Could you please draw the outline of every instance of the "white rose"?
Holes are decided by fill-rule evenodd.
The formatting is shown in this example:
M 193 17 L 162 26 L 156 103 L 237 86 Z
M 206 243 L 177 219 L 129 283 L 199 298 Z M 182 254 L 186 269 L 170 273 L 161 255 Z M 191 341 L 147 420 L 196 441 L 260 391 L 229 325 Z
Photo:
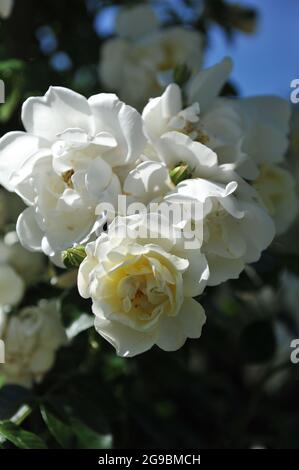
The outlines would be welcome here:
M 9 132 L 0 141 L 0 182 L 8 189 L 17 193 L 29 207 L 18 217 L 17 232 L 23 246 L 34 251 L 42 251 L 53 258 L 66 248 L 86 240 L 102 223 L 101 217 L 95 215 L 96 206 L 103 201 L 115 204 L 118 196 L 121 192 L 121 185 L 114 169 L 131 164 L 139 157 L 145 142 L 142 130 L 142 120 L 137 111 L 121 102 L 112 94 L 99 94 L 88 99 L 66 88 L 51 87 L 44 97 L 30 98 L 23 104 L 22 119 L 27 132 Z
M 290 123 L 290 116 L 291 112 L 290 105 L 286 100 L 275 96 L 260 96 L 236 100 L 234 105 L 242 120 L 242 126 L 244 133 L 244 139 L 243 146 L 244 150 L 257 165 L 264 163 L 275 164 L 282 163 L 289 143 L 288 138 Z
M 24 282 L 20 276 L 18 275 L 12 267 L 6 264 L 0 264 L 0 307 L 13 306 L 17 305 L 21 300 L 23 296 L 25 288 Z M 0 312 L 2 309 L 0 308 Z
M 262 205 L 255 190 L 249 185 L 227 165 L 218 165 L 217 156 L 212 150 L 200 143 L 193 141 L 186 135 L 176 132 L 170 132 L 162 136 L 156 144 L 157 155 L 161 161 L 147 161 L 140 164 L 129 173 L 124 185 L 125 192 L 148 205 L 152 200 L 159 201 L 165 201 L 172 204 L 197 203 L 202 207 L 202 211 L 197 215 L 182 212 L 182 228 L 192 221 L 202 224 L 203 232 L 203 240 L 199 240 L 202 253 L 206 255 L 210 270 L 209 285 L 216 285 L 231 278 L 237 278 L 247 263 L 256 262 L 260 257 L 262 251 L 270 245 L 275 233 L 274 226 L 272 220 Z M 174 170 L 181 167 L 186 168 L 186 174 L 181 182 L 176 186 L 170 176 Z M 189 219 L 194 216 L 194 220 Z
M 16 232 L 8 232 L 0 243 L 0 264 L 8 264 L 15 269 L 16 273 L 22 278 L 27 285 L 34 283 L 40 280 L 45 270 L 45 260 L 43 255 L 39 253 L 34 253 L 30 252 L 21 246 L 18 240 Z
M 135 5 L 131 7 L 123 8 L 118 15 L 116 19 L 116 34 L 121 37 L 125 38 L 134 39 L 145 35 L 153 31 L 158 28 L 159 22 L 157 17 L 154 11 L 150 5 L 141 4 L 139 5 Z
M 184 254 L 177 231 L 169 235 L 169 224 L 155 214 L 145 214 L 124 218 L 117 218 L 110 226 L 107 234 L 102 234 L 97 241 L 87 245 L 87 256 L 80 266 L 78 277 L 78 286 L 80 294 L 85 298 L 92 297 L 92 311 L 96 315 L 95 327 L 99 333 L 115 347 L 118 354 L 125 357 L 137 355 L 149 349 L 155 344 L 167 352 L 179 349 L 184 343 L 187 337 L 196 338 L 200 337 L 205 318 L 204 310 L 192 297 L 200 294 L 204 289 L 209 273 L 205 258 L 198 252 L 190 251 Z M 140 235 L 140 230 L 145 227 L 151 230 L 151 238 Z
M 55 358 L 55 354 L 58 348 L 66 343 L 66 335 L 60 319 L 60 315 L 55 301 L 43 301 L 38 306 L 25 308 L 15 315 L 0 313 L 1 337 L 5 345 L 5 363 L 0 366 L 0 372 L 3 373 L 7 383 L 14 383 L 29 387 L 35 382 L 40 382 L 45 374 L 53 365 Z
M 99 66 L 100 79 L 106 87 L 117 91 L 122 99 L 139 108 L 143 106 L 150 97 L 159 95 L 164 87 L 165 83 L 169 83 L 171 77 L 176 66 L 186 63 L 194 74 L 200 68 L 202 60 L 203 42 L 201 34 L 194 30 L 177 27 L 173 27 L 162 30 L 157 30 L 157 23 L 153 13 L 149 14 L 151 7 L 139 6 L 121 12 L 117 20 L 116 37 L 105 42 L 101 49 L 101 58 Z
M 242 126 L 244 130 L 244 139 L 243 146 L 244 150 L 256 165 L 258 173 L 254 179 L 254 185 L 274 221 L 278 235 L 286 231 L 294 220 L 298 212 L 298 198 L 296 193 L 295 180 L 291 174 L 286 168 L 283 168 L 279 165 L 284 163 L 284 159 L 289 143 L 288 138 L 291 110 L 288 102 L 280 98 L 272 96 L 263 96 L 240 100 L 235 107 L 239 107 L 239 112 L 242 119 Z
M 222 62 L 206 70 L 200 72 L 184 87 L 188 107 L 183 108 L 182 91 L 176 84 L 170 84 L 161 97 L 155 98 L 149 101 L 142 114 L 149 142 L 144 152 L 146 158 L 157 159 L 156 145 L 161 136 L 169 131 L 175 130 L 186 134 L 195 141 L 201 142 L 216 152 L 220 164 L 230 163 L 234 165 L 236 171 L 243 177 L 254 182 L 255 187 L 273 219 L 278 233 L 283 233 L 293 221 L 298 211 L 297 200 L 293 178 L 286 169 L 282 169 L 277 165 L 282 163 L 288 144 L 288 137 L 290 114 L 290 106 L 285 100 L 272 96 L 265 96 L 234 100 L 225 98 L 217 98 L 218 94 L 231 72 L 231 62 L 226 58 Z
M 233 163 L 238 167 L 247 158 L 242 147 L 244 136 L 241 116 L 232 104 L 231 100 L 218 97 L 219 92 L 227 80 L 232 68 L 230 59 L 225 59 L 216 65 L 200 72 L 190 81 L 185 92 L 187 96 L 187 107 L 184 107 L 183 102 L 182 92 L 179 86 L 173 83 L 169 85 L 161 96 L 150 100 L 144 109 L 142 115 L 145 125 L 145 130 L 149 140 L 145 153 L 148 158 L 155 159 L 155 144 L 162 135 L 170 131 L 176 131 L 184 133 L 194 140 L 204 144 L 216 152 L 220 163 Z
M 0 17 L 4 18 L 4 19 L 8 18 L 11 14 L 14 2 L 14 0 L 0 0 Z
M 260 172 L 259 177 L 254 181 L 253 185 L 259 194 L 275 224 L 277 236 L 284 233 L 295 219 L 298 213 L 298 197 L 296 193 L 295 181 L 290 172 L 285 169 L 278 166 L 265 163 L 259 166 Z
M 263 163 L 275 164 L 283 161 L 284 154 L 288 145 L 288 138 L 290 111 L 290 106 L 285 100 L 272 96 L 267 96 L 239 99 L 218 98 L 219 93 L 229 77 L 232 69 L 232 62 L 227 58 L 218 64 L 196 74 L 185 86 L 185 108 L 183 104 L 181 89 L 175 84 L 170 84 L 161 97 L 150 100 L 143 112 L 143 117 L 145 124 L 145 130 L 152 145 L 166 132 L 175 130 L 185 133 L 194 140 L 205 144 L 217 153 L 219 163 L 232 163 L 243 178 L 254 180 L 259 176 L 259 165 Z M 147 147 L 146 153 L 149 157 L 153 157 L 153 145 Z

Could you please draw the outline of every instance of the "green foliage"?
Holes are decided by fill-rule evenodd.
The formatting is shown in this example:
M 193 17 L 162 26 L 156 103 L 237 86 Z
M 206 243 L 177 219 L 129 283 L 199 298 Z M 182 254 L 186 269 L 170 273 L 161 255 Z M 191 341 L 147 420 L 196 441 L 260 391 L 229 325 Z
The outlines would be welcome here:
M 97 433 L 87 426 L 82 422 L 78 420 L 71 420 L 71 427 L 77 439 L 77 448 L 86 449 L 111 449 L 112 445 L 112 438 L 111 434 L 103 435 Z
M 46 449 L 47 447 L 46 445 L 40 437 L 30 432 L 24 430 L 10 421 L 2 421 L 0 424 L 0 436 L 6 439 L 20 449 Z
M 106 435 L 100 434 L 90 428 L 81 421 L 77 419 L 72 418 L 68 424 L 63 422 L 52 414 L 45 407 L 41 407 L 41 414 L 48 429 L 52 435 L 62 448 L 69 449 L 67 448 L 90 449 L 110 449 L 112 445 L 112 436 L 109 434 Z
M 74 434 L 71 428 L 67 425 L 57 418 L 44 407 L 41 407 L 41 413 L 44 421 L 48 429 L 53 436 L 56 440 L 61 446 L 63 448 L 67 449 L 72 447 L 74 439 Z

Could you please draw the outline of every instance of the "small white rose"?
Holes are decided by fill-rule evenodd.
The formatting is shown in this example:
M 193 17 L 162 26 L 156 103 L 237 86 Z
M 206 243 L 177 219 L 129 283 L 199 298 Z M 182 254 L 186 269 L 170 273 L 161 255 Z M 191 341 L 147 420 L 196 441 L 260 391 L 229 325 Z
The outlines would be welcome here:
M 149 98 L 160 94 L 166 83 L 170 83 L 174 71 L 176 67 L 185 63 L 194 74 L 201 67 L 203 47 L 203 40 L 201 34 L 197 31 L 178 26 L 167 28 L 163 30 L 158 30 L 155 15 L 149 6 L 139 6 L 121 11 L 117 19 L 116 29 L 117 37 L 107 40 L 101 49 L 101 58 L 99 66 L 100 79 L 108 89 L 116 90 L 122 99 L 138 108 L 142 108 Z
M 221 63 L 200 72 L 188 84 L 185 94 L 187 94 L 187 107 L 183 106 L 182 92 L 179 86 L 173 83 L 169 85 L 161 96 L 150 100 L 144 109 L 142 115 L 145 125 L 145 131 L 148 137 L 149 141 L 144 153 L 150 159 L 156 158 L 156 145 L 162 135 L 170 131 L 177 131 L 187 135 L 193 140 L 201 143 L 207 146 L 217 153 L 218 161 L 222 163 L 232 163 L 239 167 L 246 157 L 242 148 L 243 136 L 242 119 L 230 100 L 217 97 L 227 79 L 231 68 L 231 62 L 225 58 Z
M 40 280 L 45 270 L 45 259 L 43 255 L 39 253 L 31 253 L 20 245 L 16 232 L 8 232 L 0 243 L 0 264 L 9 264 L 24 281 L 28 285 L 29 285 Z
M 15 271 L 12 267 L 6 264 L 0 264 L 0 307 L 9 306 L 14 306 L 18 304 L 21 300 L 23 296 L 25 288 L 24 282 L 22 279 Z
M 262 251 L 270 245 L 275 233 L 274 224 L 259 199 L 257 192 L 232 170 L 231 165 L 218 165 L 216 154 L 206 146 L 179 132 L 170 132 L 162 135 L 155 145 L 158 161 L 146 161 L 140 164 L 130 172 L 124 184 L 124 188 L 129 195 L 148 204 L 154 200 L 171 204 L 178 204 L 183 208 L 186 203 L 193 205 L 198 204 L 201 209 L 195 216 L 196 212 L 180 210 L 182 215 L 181 228 L 195 224 L 201 224 L 202 231 L 198 231 L 201 248 L 202 253 L 206 255 L 210 270 L 208 285 L 217 285 L 231 278 L 237 278 L 247 263 L 256 262 L 260 257 Z M 170 178 L 176 171 L 176 177 L 182 169 L 183 178 L 174 183 L 174 178 Z
M 186 134 L 195 141 L 201 142 L 216 152 L 220 164 L 234 164 L 236 171 L 243 177 L 249 180 L 255 180 L 259 174 L 259 166 L 264 163 L 275 164 L 282 162 L 288 145 L 288 137 L 290 114 L 290 106 L 285 100 L 272 96 L 266 96 L 241 99 L 231 99 L 219 97 L 219 93 L 229 77 L 233 65 L 229 59 L 225 59 L 218 64 L 194 75 L 184 87 L 185 105 L 183 105 L 182 92 L 178 85 L 170 84 L 161 96 L 153 99 L 145 106 L 142 114 L 149 143 L 146 148 L 145 153 L 148 158 L 154 159 L 156 153 L 155 144 L 164 133 L 175 130 Z
M 289 171 L 277 165 L 265 163 L 259 165 L 260 171 L 259 177 L 254 181 L 253 185 L 260 196 L 275 224 L 277 236 L 284 233 L 295 219 L 298 213 L 298 197 L 296 193 L 295 180 Z
M 23 105 L 22 118 L 26 132 L 12 132 L 5 135 L 0 141 L 0 182 L 8 189 L 17 193 L 29 207 L 18 217 L 17 232 L 22 245 L 31 251 L 42 251 L 56 261 L 61 251 L 73 245 L 87 240 L 94 231 L 101 228 L 103 221 L 102 215 L 96 215 L 96 207 L 101 202 L 108 202 L 114 205 L 121 190 L 121 184 L 114 169 L 132 164 L 139 158 L 145 143 L 140 115 L 132 108 L 122 103 L 114 94 L 99 94 L 88 99 L 66 88 L 51 87 L 44 97 L 30 98 Z
M 11 15 L 12 10 L 14 2 L 14 0 L 0 0 L 0 17 L 6 19 Z
M 123 8 L 118 15 L 116 19 L 116 34 L 121 37 L 125 38 L 134 39 L 141 37 L 153 31 L 158 28 L 159 24 L 158 19 L 154 11 L 150 5 L 141 4 L 130 7 Z
M 46 373 L 53 365 L 57 349 L 66 343 L 66 336 L 65 331 L 61 323 L 60 316 L 56 301 L 43 301 L 36 307 L 28 307 L 13 315 L 0 313 L 0 333 L 5 345 L 5 363 L 0 366 L 0 370 L 3 374 L 7 383 L 13 383 L 25 386 L 30 387 L 36 382 L 40 382 Z

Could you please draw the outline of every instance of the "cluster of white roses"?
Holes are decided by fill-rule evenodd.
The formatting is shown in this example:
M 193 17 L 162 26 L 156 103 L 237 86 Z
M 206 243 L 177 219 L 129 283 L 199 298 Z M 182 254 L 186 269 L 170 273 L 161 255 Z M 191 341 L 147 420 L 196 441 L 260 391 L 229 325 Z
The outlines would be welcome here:
M 4 216 L 1 221 L 1 230 L 3 234 L 0 240 L 0 329 L 1 351 L 4 356 L 4 365 L 0 364 L 0 375 L 4 377 L 6 382 L 29 387 L 42 379 L 44 375 L 53 365 L 56 349 L 65 343 L 65 331 L 60 320 L 57 306 L 55 302 L 41 302 L 40 305 L 23 308 L 20 307 L 29 289 L 42 280 L 46 280 L 44 255 L 38 252 L 32 253 L 22 247 L 18 240 L 16 232 L 7 230 L 15 220 L 14 211 L 20 212 L 12 193 L 8 195 L 2 192 L 3 200 Z
M 23 104 L 22 119 L 26 132 L 9 132 L 0 141 L 0 183 L 9 190 L 17 193 L 28 206 L 18 219 L 17 232 L 22 245 L 32 251 L 42 251 L 61 267 L 61 252 L 77 245 L 85 245 L 86 256 L 79 269 L 78 288 L 82 297 L 91 297 L 96 329 L 123 356 L 133 356 L 149 349 L 155 344 L 169 352 L 181 347 L 187 338 L 199 338 L 205 319 L 204 309 L 194 298 L 201 295 L 207 285 L 214 286 L 239 276 L 247 263 L 256 262 L 275 236 L 285 230 L 294 218 L 297 208 L 293 179 L 287 171 L 281 167 L 286 149 L 290 110 L 287 101 L 273 97 L 258 97 L 238 100 L 218 97 L 231 71 L 231 61 L 226 59 L 220 63 L 195 75 L 181 89 L 176 83 L 170 83 L 161 96 L 151 99 L 140 114 L 113 94 L 100 93 L 88 99 L 66 88 L 51 87 L 44 97 L 30 98 Z M 183 207 L 186 202 L 201 204 L 201 214 L 181 210 L 181 220 L 169 229 L 171 222 L 158 212 L 150 211 L 131 216 L 116 212 L 118 195 L 126 195 L 130 202 L 142 202 L 148 208 L 153 201 Z M 202 224 L 202 234 L 195 248 L 187 249 L 182 234 L 198 221 Z M 117 217 L 111 220 L 99 209 L 103 203 L 110 203 L 115 209 Z M 150 234 L 142 234 L 141 227 L 150 227 Z

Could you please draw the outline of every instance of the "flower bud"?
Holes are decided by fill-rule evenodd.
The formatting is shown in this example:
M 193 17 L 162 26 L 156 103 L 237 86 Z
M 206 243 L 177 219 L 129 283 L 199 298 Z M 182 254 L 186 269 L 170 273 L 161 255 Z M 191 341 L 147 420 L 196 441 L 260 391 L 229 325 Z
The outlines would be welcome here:
M 188 81 L 191 75 L 191 71 L 190 70 L 186 64 L 181 64 L 176 67 L 173 74 L 173 79 L 175 83 L 181 87 Z
M 62 260 L 66 268 L 75 268 L 79 267 L 82 261 L 83 261 L 86 256 L 86 252 L 84 246 L 82 246 L 78 245 L 78 246 L 73 247 L 63 251 L 62 256 Z
M 171 179 L 174 184 L 177 185 L 181 182 L 187 179 L 191 179 L 192 177 L 192 173 L 188 165 L 182 162 L 172 170 L 169 173 Z

